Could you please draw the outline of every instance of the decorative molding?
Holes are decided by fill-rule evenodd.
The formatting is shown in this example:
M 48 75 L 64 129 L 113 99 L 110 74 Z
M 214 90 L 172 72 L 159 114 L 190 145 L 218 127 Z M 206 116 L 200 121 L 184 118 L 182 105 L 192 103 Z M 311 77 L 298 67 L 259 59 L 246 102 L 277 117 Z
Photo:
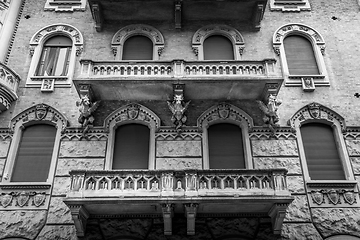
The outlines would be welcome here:
M 45 4 L 44 9 L 46 11 L 65 12 L 84 11 L 85 11 L 86 5 L 87 0 L 65 0 L 67 1 L 59 0 L 47 0 Z
M 13 133 L 10 129 L 6 128 L 2 128 L 1 130 L 0 128 L 0 139 L 5 140 L 9 139 L 10 140 L 12 139 Z
M 360 127 L 347 127 L 346 130 L 346 132 L 344 132 L 344 137 L 347 139 L 355 140 L 360 139 Z
M 309 3 L 309 0 L 296 0 L 291 1 L 275 0 L 270 0 L 270 10 L 273 11 L 291 12 L 310 11 L 311 9 L 311 7 Z
M 7 193 L 2 192 L 0 195 L 0 209 L 12 210 L 17 209 L 17 210 L 24 209 L 44 209 L 45 203 L 49 201 L 49 195 L 45 192 L 36 192 L 23 191 L 19 192 L 5 192 Z
M 0 62 L 0 113 L 9 109 L 11 105 L 11 103 L 17 100 L 18 98 L 17 94 L 16 94 L 20 79 L 19 75 L 16 73 L 10 68 L 4 64 Z
M 134 25 L 129 25 L 122 28 L 115 33 L 112 39 L 111 44 L 111 48 L 115 56 L 115 59 L 122 60 L 122 52 L 123 52 L 122 48 L 126 40 L 131 37 L 137 35 L 142 35 L 148 37 L 153 43 L 154 48 L 153 53 L 153 60 L 158 60 L 163 50 L 165 45 L 164 38 L 160 31 L 153 27 L 149 25 L 143 24 L 132 24 Z
M 102 128 L 92 128 L 88 130 L 86 134 L 86 140 L 90 141 L 94 141 L 107 140 L 108 138 L 108 132 L 107 132 Z M 62 133 L 61 140 L 70 141 L 78 141 L 83 139 L 83 130 L 78 128 L 66 128 L 66 130 Z
M 257 140 L 264 139 L 264 140 L 273 138 L 278 140 L 283 139 L 287 140 L 291 139 L 292 140 L 296 139 L 296 135 L 293 128 L 287 127 L 280 127 L 276 129 L 275 133 L 272 132 L 269 128 L 259 127 L 256 127 L 252 128 L 249 134 L 250 139 L 255 139 Z
M 158 131 L 155 136 L 156 141 L 173 140 L 200 140 L 202 139 L 202 135 L 201 130 L 200 132 L 198 128 L 195 128 L 183 127 L 181 133 L 178 132 L 173 128 L 160 127 Z
M 201 28 L 196 31 L 192 38 L 192 48 L 194 51 L 196 56 L 198 56 L 198 60 L 203 60 L 204 58 L 203 48 L 203 44 L 206 38 L 213 35 L 221 35 L 227 37 L 232 43 L 234 47 L 234 60 L 240 60 L 242 54 L 245 47 L 244 39 L 240 32 L 234 28 L 226 25 L 209 25 Z

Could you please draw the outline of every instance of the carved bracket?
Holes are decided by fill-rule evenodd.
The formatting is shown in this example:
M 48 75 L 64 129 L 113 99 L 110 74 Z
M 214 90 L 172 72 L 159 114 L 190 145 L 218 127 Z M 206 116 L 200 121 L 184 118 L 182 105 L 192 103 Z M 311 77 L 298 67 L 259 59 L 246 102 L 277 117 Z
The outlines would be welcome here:
M 263 3 L 257 3 L 253 11 L 254 11 L 253 16 L 253 23 L 254 27 L 256 30 L 260 30 L 261 26 L 261 21 L 263 18 L 265 7 Z
M 181 29 L 181 16 L 182 6 L 182 2 L 180 1 L 176 1 L 175 4 L 175 29 Z
M 199 204 L 194 203 L 184 204 L 185 208 L 185 216 L 187 219 L 187 235 L 195 235 L 195 222 L 198 205 Z
M 172 235 L 172 226 L 173 208 L 173 204 L 167 203 L 166 204 L 162 204 L 162 209 L 164 225 L 164 235 Z
M 285 217 L 286 213 L 286 210 L 289 204 L 287 203 L 275 203 L 268 213 L 271 218 L 273 230 L 274 235 L 275 234 L 280 234 L 281 232 L 283 221 Z
M 101 9 L 101 5 L 98 3 L 91 3 L 90 5 L 92 16 L 95 22 L 95 28 L 97 32 L 100 32 L 102 30 L 103 24 L 103 15 Z
M 84 237 L 86 228 L 87 220 L 89 218 L 89 214 L 87 210 L 81 205 L 71 205 L 69 206 L 71 213 L 72 217 L 74 222 L 78 238 L 79 237 Z

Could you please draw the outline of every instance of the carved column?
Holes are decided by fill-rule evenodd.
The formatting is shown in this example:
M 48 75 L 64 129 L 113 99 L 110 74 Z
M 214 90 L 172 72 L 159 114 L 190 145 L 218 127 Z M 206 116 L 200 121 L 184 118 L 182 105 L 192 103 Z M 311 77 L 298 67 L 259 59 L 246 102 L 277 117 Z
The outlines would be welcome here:
M 167 203 L 166 204 L 162 204 L 162 209 L 164 225 L 164 235 L 172 235 L 172 226 L 173 208 L 173 204 Z

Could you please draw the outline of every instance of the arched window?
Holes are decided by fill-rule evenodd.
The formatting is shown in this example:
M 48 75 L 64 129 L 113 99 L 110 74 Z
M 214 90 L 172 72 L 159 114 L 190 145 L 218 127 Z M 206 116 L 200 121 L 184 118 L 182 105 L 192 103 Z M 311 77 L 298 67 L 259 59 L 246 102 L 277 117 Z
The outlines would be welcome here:
M 234 53 L 232 44 L 230 40 L 226 37 L 219 35 L 214 35 L 205 39 L 204 44 L 204 60 L 234 60 Z
M 123 49 L 123 60 L 152 60 L 153 58 L 153 44 L 151 40 L 147 37 L 139 35 L 128 38 L 125 42 Z
M 209 165 L 210 169 L 245 169 L 245 160 L 243 139 L 242 131 L 240 127 L 236 125 L 225 123 L 221 123 L 212 125 L 208 129 L 208 136 L 209 158 Z
M 301 126 L 301 134 L 309 175 L 312 180 L 345 180 L 345 176 L 344 171 L 339 154 L 334 135 L 332 127 L 326 124 L 318 123 L 308 123 Z
M 112 168 L 115 169 L 148 169 L 149 155 L 149 150 L 150 130 L 147 126 L 140 124 L 126 124 L 118 127 L 115 132 L 115 138 L 113 159 Z
M 292 35 L 284 38 L 284 45 L 286 57 L 289 73 L 291 75 L 319 75 L 319 71 L 313 49 L 311 42 L 304 37 L 297 35 Z
M 49 39 L 45 42 L 43 47 L 42 52 L 36 73 L 37 76 L 66 76 L 68 72 L 70 55 L 72 46 L 72 42 L 70 38 L 63 36 L 56 36 Z

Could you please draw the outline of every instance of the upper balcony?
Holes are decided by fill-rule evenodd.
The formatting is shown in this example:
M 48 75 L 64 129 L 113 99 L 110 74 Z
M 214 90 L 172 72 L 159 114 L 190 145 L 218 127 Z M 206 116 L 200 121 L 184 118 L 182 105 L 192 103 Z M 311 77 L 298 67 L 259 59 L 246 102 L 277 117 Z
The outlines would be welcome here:
M 77 89 L 81 89 L 81 85 L 90 85 L 95 95 L 96 99 L 107 100 L 123 99 L 132 100 L 169 100 L 169 93 L 172 93 L 172 83 L 182 83 L 186 84 L 186 94 L 188 99 L 265 99 L 270 94 L 277 94 L 283 80 L 281 74 L 278 70 L 275 59 L 267 59 L 260 61 L 240 61 L 236 60 L 226 61 L 186 61 L 182 60 L 164 61 L 103 61 L 81 60 L 81 73 L 74 81 Z
M 171 217 L 177 213 L 185 213 L 188 223 L 188 235 L 195 234 L 195 218 L 202 218 L 212 216 L 222 216 L 235 217 L 253 215 L 264 217 L 271 217 L 274 233 L 280 233 L 282 222 L 285 216 L 286 207 L 294 200 L 286 186 L 286 169 L 256 170 L 219 170 L 130 170 L 94 171 L 79 170 L 69 172 L 72 179 L 71 188 L 64 202 L 68 205 L 72 212 L 79 236 L 83 236 L 87 218 L 103 216 L 144 217 L 164 217 L 164 235 L 170 235 L 172 230 L 171 223 Z
M 16 93 L 20 79 L 20 77 L 13 71 L 7 66 L 0 62 L 0 113 L 9 109 L 12 102 L 16 101 L 18 97 Z
M 88 0 L 90 6 L 97 31 L 101 31 L 106 24 L 112 24 L 137 21 L 147 22 L 151 21 L 166 22 L 172 22 L 174 27 L 179 29 L 193 22 L 197 22 L 225 21 L 243 25 L 243 28 L 259 30 L 265 9 L 267 4 L 267 0 L 205 0 L 201 1 L 195 0 L 153 0 L 149 1 L 109 0 Z

